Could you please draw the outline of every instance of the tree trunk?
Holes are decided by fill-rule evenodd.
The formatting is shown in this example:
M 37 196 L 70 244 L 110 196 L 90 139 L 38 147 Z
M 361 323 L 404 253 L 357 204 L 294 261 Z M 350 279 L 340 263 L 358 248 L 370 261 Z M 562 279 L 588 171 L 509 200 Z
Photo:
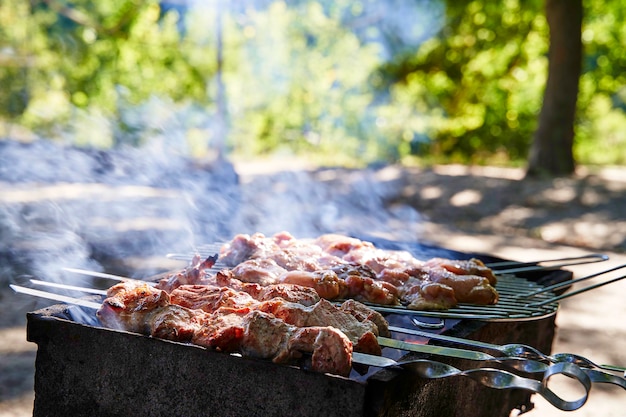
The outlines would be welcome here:
M 575 172 L 575 164 L 573 153 L 574 123 L 582 62 L 582 45 L 581 36 L 583 11 L 582 0 L 546 0 L 546 15 L 550 32 L 549 61 L 548 75 L 543 104 L 539 118 L 539 122 L 530 151 L 527 172 L 527 177 L 552 176 L 566 176 Z

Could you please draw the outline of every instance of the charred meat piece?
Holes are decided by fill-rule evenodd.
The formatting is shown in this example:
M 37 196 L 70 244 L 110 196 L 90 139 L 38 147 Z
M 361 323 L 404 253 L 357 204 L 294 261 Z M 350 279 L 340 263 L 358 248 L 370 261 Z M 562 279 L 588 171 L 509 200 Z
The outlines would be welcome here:
M 252 235 L 242 234 L 235 235 L 232 240 L 223 246 L 220 251 L 219 258 L 226 266 L 235 266 L 249 259 L 271 259 L 281 252 L 280 247 L 271 239 L 266 238 L 262 233 L 256 233 Z
M 214 313 L 218 311 L 244 315 L 252 311 L 260 311 L 268 313 L 290 325 L 301 327 L 323 327 L 332 326 L 343 332 L 354 344 L 356 350 L 366 353 L 379 354 L 381 353 L 376 337 L 379 333 L 378 324 L 368 317 L 379 319 L 374 311 L 366 312 L 367 307 L 362 306 L 358 317 L 345 309 L 338 308 L 323 298 L 311 306 L 286 301 L 280 297 L 265 301 L 256 301 L 248 293 L 235 291 L 229 288 L 205 285 L 203 286 L 181 286 L 171 293 L 171 302 L 189 308 L 201 310 L 207 313 Z M 389 328 L 383 318 L 379 323 L 386 335 Z
M 243 282 L 233 277 L 232 271 L 228 270 L 223 270 L 218 272 L 210 282 L 211 285 L 223 286 L 248 293 L 253 298 L 258 301 L 264 301 L 279 297 L 286 301 L 295 302 L 305 305 L 312 305 L 319 301 L 320 297 L 314 288 L 294 284 L 284 283 L 272 284 L 264 286 L 254 283 Z
M 221 308 L 224 308 L 234 312 L 247 313 L 259 303 L 247 293 L 240 291 L 236 291 L 227 287 L 220 287 L 209 285 L 183 285 L 175 289 L 170 295 L 172 303 L 196 310 L 201 310 L 211 313 L 216 311 Z
M 423 263 L 415 258 L 407 252 L 401 251 L 392 251 L 373 248 L 364 246 L 346 253 L 342 258 L 344 261 L 355 264 L 364 265 L 370 268 L 378 274 L 387 269 L 396 269 L 409 270 L 421 267 Z
M 490 285 L 488 279 L 484 277 L 475 275 L 457 275 L 444 268 L 431 268 L 427 270 L 428 281 L 445 285 L 450 287 L 454 290 L 454 294 L 458 302 L 482 305 L 488 305 L 495 304 L 498 299 L 498 294 L 494 287 Z
M 206 270 L 211 268 L 217 260 L 217 256 L 211 256 L 204 259 L 196 254 L 193 258 L 189 266 L 181 271 L 167 275 L 163 278 L 159 280 L 158 287 L 170 293 L 177 286 L 189 284 L 199 284 L 204 283 L 207 277 Z
M 412 309 L 448 309 L 460 302 L 481 305 L 495 304 L 498 299 L 495 274 L 478 259 L 462 260 L 449 260 L 437 258 L 424 262 L 413 257 L 409 252 L 378 249 L 370 242 L 337 234 L 326 234 L 314 239 L 298 239 L 283 231 L 269 238 L 259 233 L 251 235 L 238 235 L 222 248 L 221 254 L 231 263 L 239 261 L 233 268 L 233 276 L 242 281 L 265 286 L 280 283 L 301 285 L 315 289 L 319 296 L 329 300 L 347 298 L 384 305 L 393 305 L 401 303 Z
M 191 341 L 194 344 L 205 347 L 224 352 L 240 352 L 243 348 L 245 328 L 244 315 L 238 313 L 242 311 L 233 312 L 227 309 L 219 309 L 212 313 L 204 313 L 196 309 L 200 325 L 196 331 Z M 267 358 L 270 356 L 258 356 L 257 357 Z
M 286 284 L 294 284 L 312 288 L 318 293 L 321 298 L 331 300 L 348 296 L 348 286 L 345 280 L 340 279 L 334 271 L 330 270 L 323 270 L 311 272 L 307 271 L 299 271 L 295 270 L 287 272 L 280 277 L 280 282 Z
M 352 344 L 343 333 L 332 327 L 309 327 L 305 328 L 298 328 L 291 337 L 288 342 L 288 352 L 298 351 L 302 352 L 311 353 L 311 369 L 318 372 L 333 373 L 345 376 L 349 375 L 352 365 Z
M 396 287 L 384 281 L 374 279 L 355 275 L 348 275 L 345 280 L 344 280 L 348 288 L 348 297 L 361 301 L 384 305 L 397 305 L 399 300 L 398 296 L 399 294 Z
M 333 327 L 314 327 L 300 328 L 289 325 L 270 314 L 257 311 L 253 311 L 244 318 L 244 334 L 242 346 L 242 354 L 253 357 L 270 358 L 276 363 L 290 363 L 306 354 L 311 354 L 311 369 L 318 372 L 331 373 L 345 376 L 349 375 L 352 365 L 352 344 L 343 333 Z
M 407 308 L 417 310 L 444 310 L 456 306 L 458 302 L 455 296 L 455 291 L 450 287 L 444 284 L 439 283 L 427 282 L 412 279 L 399 288 L 402 300 L 407 304 Z
M 378 312 L 355 300 L 349 299 L 341 304 L 340 309 L 352 315 L 359 321 L 370 321 L 374 323 L 378 331 L 378 336 L 391 337 L 391 333 L 389 330 L 389 325 L 386 319 Z
M 141 283 L 129 281 L 118 284 L 112 287 L 97 314 L 102 324 L 108 327 L 135 332 L 179 342 L 189 342 L 220 351 L 231 352 L 239 352 L 247 356 L 270 359 L 276 363 L 293 363 L 305 354 L 311 354 L 311 369 L 318 372 L 326 372 L 347 376 L 351 370 L 352 342 L 338 329 L 326 326 L 317 326 L 302 328 L 289 324 L 271 314 L 257 310 L 234 309 L 230 307 L 220 307 L 212 313 L 192 309 L 171 303 L 170 297 L 166 292 Z M 174 291 L 185 292 L 180 287 Z
M 249 283 L 257 283 L 261 285 L 270 285 L 279 282 L 279 278 L 288 271 L 276 263 L 276 261 L 270 258 L 265 258 L 263 259 L 249 259 L 235 266 L 231 269 L 233 277 L 241 281 Z
M 342 258 L 351 251 L 364 248 L 369 249 L 375 249 L 372 243 L 338 234 L 324 234 L 315 239 L 314 243 L 318 246 L 325 252 L 331 255 Z
M 249 294 L 255 299 L 259 301 L 266 301 L 278 298 L 285 300 L 285 301 L 297 303 L 307 306 L 312 305 L 320 301 L 320 296 L 314 288 L 293 284 L 281 283 L 263 287 L 252 284 L 245 285 L 242 289 Z
M 104 326 L 115 329 L 120 329 L 149 335 L 175 341 L 189 341 L 199 326 L 194 312 L 183 307 L 170 304 L 170 297 L 165 291 L 154 288 L 144 283 L 130 281 L 118 284 L 110 288 L 106 298 L 97 313 L 97 317 Z
M 474 258 L 467 260 L 454 260 L 439 258 L 432 258 L 425 262 L 423 266 L 432 267 L 441 267 L 457 275 L 475 275 L 484 277 L 488 279 L 490 285 L 496 285 L 497 279 L 493 271 L 484 264 L 481 260 Z
M 365 353 L 380 355 L 381 349 L 376 338 L 379 332 L 376 324 L 369 320 L 359 320 L 354 316 L 336 307 L 329 302 L 323 299 L 314 305 L 308 307 L 295 303 L 289 303 L 278 299 L 264 302 L 259 305 L 258 309 L 271 314 L 289 324 L 299 327 L 333 327 L 343 332 L 354 345 L 354 350 Z

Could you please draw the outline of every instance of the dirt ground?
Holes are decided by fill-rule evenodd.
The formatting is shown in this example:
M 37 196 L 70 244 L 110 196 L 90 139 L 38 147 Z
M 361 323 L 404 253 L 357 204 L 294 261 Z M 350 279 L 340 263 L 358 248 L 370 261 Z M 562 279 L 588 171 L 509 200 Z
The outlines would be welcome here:
M 476 168 L 449 166 L 425 170 L 391 167 L 375 170 L 370 174 L 386 207 L 415 210 L 410 218 L 415 220 L 417 238 L 459 251 L 481 252 L 521 261 L 561 258 L 601 252 L 610 256 L 608 262 L 570 267 L 578 278 L 626 263 L 626 170 L 607 170 L 593 173 L 582 171 L 576 178 L 527 182 L 521 181 L 522 171 L 512 169 Z M 626 305 L 623 301 L 626 285 L 626 279 L 562 301 L 557 317 L 558 332 L 552 351 L 582 354 L 595 362 L 626 366 Z M 20 417 L 32 415 L 34 362 L 36 346 L 25 340 L 25 313 L 50 303 L 13 296 L 7 288 L 0 288 L 0 417 Z M 525 415 L 532 417 L 570 416 L 623 417 L 626 404 L 626 392 L 618 387 L 598 384 L 593 387 L 588 403 L 579 410 L 568 413 L 556 409 L 539 397 L 534 398 L 536 408 Z M 277 164 L 288 170 L 307 168 L 301 161 L 278 164 L 270 162 L 255 164 L 236 164 L 244 191 L 243 207 L 259 209 L 259 205 L 245 204 L 259 199 L 258 187 L 265 183 L 278 184 L 285 178 L 275 173 Z M 354 171 L 321 170 L 311 171 L 307 174 L 336 187 L 355 178 Z M 554 389 L 568 400 L 576 397 L 576 388 L 566 381 L 554 380 Z M 249 224 L 253 224 L 254 213 L 247 213 Z M 606 279 L 602 276 L 590 281 L 596 283 Z M 622 270 L 605 277 L 619 277 Z M 577 284 L 576 289 L 587 284 Z

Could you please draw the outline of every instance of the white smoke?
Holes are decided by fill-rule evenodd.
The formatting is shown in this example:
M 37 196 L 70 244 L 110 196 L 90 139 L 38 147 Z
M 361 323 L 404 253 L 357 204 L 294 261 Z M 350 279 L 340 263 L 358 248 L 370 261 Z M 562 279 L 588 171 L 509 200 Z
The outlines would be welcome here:
M 398 189 L 402 189 L 401 178 L 393 176 L 395 171 L 393 167 L 379 169 L 352 170 L 344 169 L 321 169 L 313 171 L 284 171 L 254 178 L 241 189 L 243 202 L 236 229 L 249 233 L 259 231 L 267 235 L 287 230 L 297 237 L 313 237 L 325 233 L 340 233 L 355 235 L 390 238 L 414 243 L 422 234 L 423 219 L 413 208 L 405 204 L 393 204 Z
M 37 278 L 82 284 L 89 281 L 68 275 L 63 267 L 74 267 L 137 276 L 159 272 L 169 264 L 163 261 L 169 252 L 191 253 L 198 245 L 226 240 L 236 233 L 273 233 L 285 230 L 300 238 L 332 232 L 386 237 L 406 241 L 415 241 L 422 232 L 420 215 L 407 205 L 393 204 L 394 177 L 389 169 L 288 171 L 251 178 L 249 182 L 239 185 L 237 174 L 229 163 L 220 159 L 205 161 L 190 158 L 188 135 L 190 127 L 211 133 L 212 115 L 198 115 L 193 106 L 169 112 L 174 103 L 154 97 L 137 108 L 122 109 L 121 122 L 133 131 L 136 147 L 117 147 L 107 151 L 92 148 L 101 137 L 128 139 L 107 116 L 77 111 L 74 127 L 66 132 L 63 142 L 85 145 L 84 149 L 63 146 L 44 140 L 27 144 L 0 140 L 0 262 L 4 277 L 26 274 Z M 393 8 L 382 7 L 382 2 L 364 1 L 360 12 L 345 17 L 347 23 L 354 19 L 353 31 L 364 42 L 384 43 L 388 34 L 394 33 L 404 46 L 415 48 L 440 28 L 443 10 L 440 2 L 423 1 L 406 4 L 397 1 Z M 236 20 L 253 8 L 266 9 L 273 1 L 225 2 L 214 1 L 200 5 L 190 1 L 189 6 L 201 13 L 219 5 Z M 280 54 L 265 54 L 260 64 L 273 69 L 272 58 Z M 361 22 L 371 22 L 376 30 L 362 26 Z M 319 2 L 326 8 L 334 7 L 333 2 Z M 210 138 L 204 142 L 210 148 Z

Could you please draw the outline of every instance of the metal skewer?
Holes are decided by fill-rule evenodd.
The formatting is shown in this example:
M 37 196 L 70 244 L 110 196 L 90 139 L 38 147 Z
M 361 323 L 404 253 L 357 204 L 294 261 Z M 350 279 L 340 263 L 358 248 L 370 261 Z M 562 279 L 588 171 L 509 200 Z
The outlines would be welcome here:
M 108 291 L 98 289 L 88 288 L 52 282 L 30 279 L 31 283 L 36 285 L 45 286 L 49 287 L 81 292 L 99 295 L 106 295 Z
M 581 282 L 621 269 L 626 268 L 626 264 L 622 264 L 622 265 L 614 267 L 610 269 L 572 280 L 559 283 L 530 292 L 518 294 L 516 298 L 531 298 L 544 293 L 547 292 L 570 286 L 577 283 Z M 561 300 L 603 286 L 626 278 L 626 275 L 614 279 L 593 285 L 574 291 L 572 291 L 557 297 L 553 297 L 548 300 L 526 304 L 529 306 L 540 306 L 550 302 Z
M 450 365 L 430 360 L 420 359 L 401 361 L 395 361 L 388 358 L 370 355 L 366 355 L 353 351 L 353 361 L 371 366 L 384 367 L 400 367 L 415 373 L 421 377 L 431 379 L 438 379 L 455 376 L 462 377 L 467 377 L 486 386 L 497 389 L 522 389 L 539 394 L 555 407 L 565 411 L 572 411 L 580 408 L 586 403 L 591 387 L 592 380 L 579 368 L 567 363 L 562 363 L 548 366 L 541 381 L 521 377 L 504 370 L 489 368 L 477 368 L 463 371 Z M 579 381 L 585 390 L 585 394 L 579 399 L 571 401 L 564 400 L 548 388 L 549 378 L 557 374 L 562 374 L 573 378 Z
M 123 282 L 126 281 L 140 281 L 152 286 L 156 285 L 155 282 L 140 280 L 112 274 L 82 269 L 76 268 L 64 267 L 66 268 L 61 268 L 66 271 L 88 276 L 101 278 L 110 279 Z
M 563 267 L 584 264 L 607 261 L 609 256 L 602 254 L 592 254 L 575 257 L 571 257 L 529 262 L 505 261 L 484 264 L 498 274 L 536 271 L 541 270 L 548 270 L 559 269 Z M 556 263 L 553 265 L 539 265 L 546 263 Z M 505 269 L 499 269 L 503 267 Z
M 9 284 L 10 288 L 17 293 L 19 293 L 34 296 L 41 298 L 57 301 L 97 310 L 101 308 L 101 303 L 86 300 L 43 291 L 38 290 L 20 286 L 12 284 Z
M 396 332 L 418 336 L 434 340 L 444 341 L 452 343 L 495 351 L 500 353 L 507 357 L 517 357 L 552 363 L 572 363 L 585 369 L 595 382 L 609 383 L 620 386 L 626 390 L 626 379 L 615 375 L 600 371 L 599 369 L 624 372 L 626 368 L 610 365 L 599 365 L 586 358 L 575 354 L 565 353 L 561 353 L 553 355 L 547 355 L 530 346 L 521 344 L 514 344 L 498 345 L 466 339 L 400 327 L 390 326 L 389 330 Z

